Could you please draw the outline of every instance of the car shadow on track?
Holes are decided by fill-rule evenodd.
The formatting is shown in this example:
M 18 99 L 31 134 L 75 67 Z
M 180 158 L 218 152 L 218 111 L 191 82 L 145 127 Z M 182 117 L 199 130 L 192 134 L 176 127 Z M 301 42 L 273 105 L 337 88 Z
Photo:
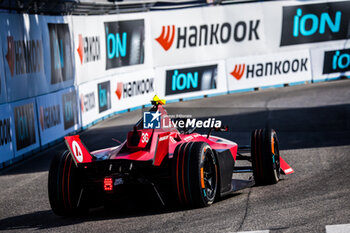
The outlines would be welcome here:
M 110 209 L 106 210 L 102 207 L 92 209 L 86 214 L 82 216 L 77 216 L 63 217 L 57 216 L 50 210 L 44 210 L 11 217 L 0 220 L 0 231 L 5 230 L 20 230 L 24 229 L 37 230 L 53 229 L 66 226 L 71 226 L 86 222 L 97 222 L 107 220 L 118 220 L 148 216 L 180 212 L 188 209 L 177 206 L 162 207 L 146 205 L 144 206 L 132 206 L 128 209 L 116 209 L 112 210 Z M 234 193 L 226 196 L 220 199 L 220 202 L 235 196 L 241 195 L 241 193 Z
M 113 212 L 109 211 L 106 211 L 102 208 L 92 210 L 89 214 L 84 216 L 74 217 L 63 217 L 57 216 L 50 210 L 39 211 L 30 213 L 7 218 L 0 220 L 0 231 L 4 230 L 37 229 L 50 229 L 65 226 L 74 225 L 85 222 L 94 221 L 94 222 L 104 220 L 117 219 L 121 219 L 133 217 L 145 216 L 149 215 L 160 214 L 169 212 L 169 210 L 157 211 L 140 212 L 132 211 L 133 212 L 127 211 L 123 212 L 117 211 Z
M 279 140 L 280 149 L 284 150 L 291 149 L 298 149 L 324 147 L 350 145 L 350 104 L 336 105 L 307 108 L 239 108 L 226 109 L 218 108 L 212 108 L 211 113 L 215 119 L 221 120 L 223 124 L 229 126 L 229 131 L 220 133 L 215 132 L 214 135 L 229 139 L 235 142 L 239 145 L 250 145 L 250 139 L 251 133 L 254 129 L 265 128 L 272 128 L 276 130 Z M 201 117 L 205 114 L 204 110 L 196 109 L 198 118 L 204 120 L 209 117 Z M 197 131 L 204 134 L 208 131 L 203 129 Z M 188 109 L 188 113 L 194 110 Z

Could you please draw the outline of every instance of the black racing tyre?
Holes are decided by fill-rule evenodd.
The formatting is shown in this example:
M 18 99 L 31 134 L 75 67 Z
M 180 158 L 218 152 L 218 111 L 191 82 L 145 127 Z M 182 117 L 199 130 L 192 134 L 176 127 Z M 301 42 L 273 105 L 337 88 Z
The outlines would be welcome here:
M 218 187 L 218 171 L 216 159 L 214 152 L 208 144 L 204 142 L 189 142 L 178 145 L 174 152 L 173 163 L 173 185 L 179 201 L 183 206 L 202 207 L 211 205 L 214 201 Z
M 57 153 L 52 160 L 49 172 L 48 183 L 48 192 L 50 204 L 53 211 L 56 215 L 62 216 L 66 216 L 82 214 L 87 212 L 88 208 L 83 204 L 81 200 L 82 192 L 82 187 L 77 170 L 77 168 L 69 151 L 68 150 L 61 153 Z
M 280 177 L 280 158 L 278 145 L 278 141 L 276 132 L 272 129 L 257 129 L 252 132 L 251 141 L 251 152 L 253 172 L 254 178 L 256 185 L 265 185 L 274 184 L 278 182 Z

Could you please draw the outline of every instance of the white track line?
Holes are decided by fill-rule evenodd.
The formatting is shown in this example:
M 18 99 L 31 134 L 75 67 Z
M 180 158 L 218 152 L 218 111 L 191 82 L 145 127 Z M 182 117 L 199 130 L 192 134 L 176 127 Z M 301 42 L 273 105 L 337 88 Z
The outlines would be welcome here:
M 350 231 L 350 224 L 342 224 L 340 225 L 327 225 L 326 228 L 326 233 L 349 233 Z
M 326 233 L 350 233 L 350 224 L 341 224 L 339 225 L 325 225 Z M 267 230 L 262 230 L 260 231 L 246 231 L 234 232 L 237 233 L 268 233 L 271 231 Z
M 271 231 L 267 230 L 263 230 L 261 231 L 251 231 L 237 232 L 235 233 L 268 233 Z

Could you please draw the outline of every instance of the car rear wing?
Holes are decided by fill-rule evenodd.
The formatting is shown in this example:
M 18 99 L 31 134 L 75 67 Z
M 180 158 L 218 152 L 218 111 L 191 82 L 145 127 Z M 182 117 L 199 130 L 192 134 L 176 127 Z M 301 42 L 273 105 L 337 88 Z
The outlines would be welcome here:
M 82 142 L 78 134 L 73 136 L 66 136 L 65 138 L 65 142 L 68 148 L 71 153 L 76 165 L 77 165 L 80 163 L 90 163 L 96 159 L 88 150 L 84 144 Z

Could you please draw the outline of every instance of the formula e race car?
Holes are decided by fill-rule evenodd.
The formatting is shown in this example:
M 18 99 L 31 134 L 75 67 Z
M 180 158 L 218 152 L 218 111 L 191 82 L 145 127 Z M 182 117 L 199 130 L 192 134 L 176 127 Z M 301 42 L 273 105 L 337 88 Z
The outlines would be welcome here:
M 152 102 L 153 106 L 148 113 L 152 119 L 145 119 L 146 114 L 138 121 L 127 135 L 127 139 L 118 146 L 91 152 L 84 145 L 78 135 L 64 137 L 68 150 L 58 154 L 53 159 L 49 170 L 48 191 L 51 208 L 56 215 L 64 216 L 82 213 L 92 207 L 105 205 L 105 207 L 112 206 L 120 200 L 126 199 L 135 194 L 141 199 L 147 195 L 153 195 L 160 206 L 173 201 L 187 207 L 203 207 L 211 205 L 217 199 L 240 189 L 257 185 L 275 184 L 279 181 L 281 173 L 285 175 L 295 172 L 280 156 L 276 132 L 271 129 L 257 129 L 252 132 L 251 141 L 251 148 L 247 146 L 240 147 L 235 143 L 226 139 L 210 135 L 213 130 L 226 131 L 227 127 L 211 128 L 206 136 L 195 133 L 194 129 L 184 130 L 174 126 L 163 107 L 166 102 L 155 96 Z M 254 179 L 242 180 L 232 178 L 234 173 L 249 173 L 253 174 Z M 237 160 L 245 160 L 251 162 L 251 166 L 237 166 Z M 162 128 L 159 122 L 168 126 Z M 153 194 L 145 194 L 146 191 Z M 250 151 L 251 155 L 246 154 Z

